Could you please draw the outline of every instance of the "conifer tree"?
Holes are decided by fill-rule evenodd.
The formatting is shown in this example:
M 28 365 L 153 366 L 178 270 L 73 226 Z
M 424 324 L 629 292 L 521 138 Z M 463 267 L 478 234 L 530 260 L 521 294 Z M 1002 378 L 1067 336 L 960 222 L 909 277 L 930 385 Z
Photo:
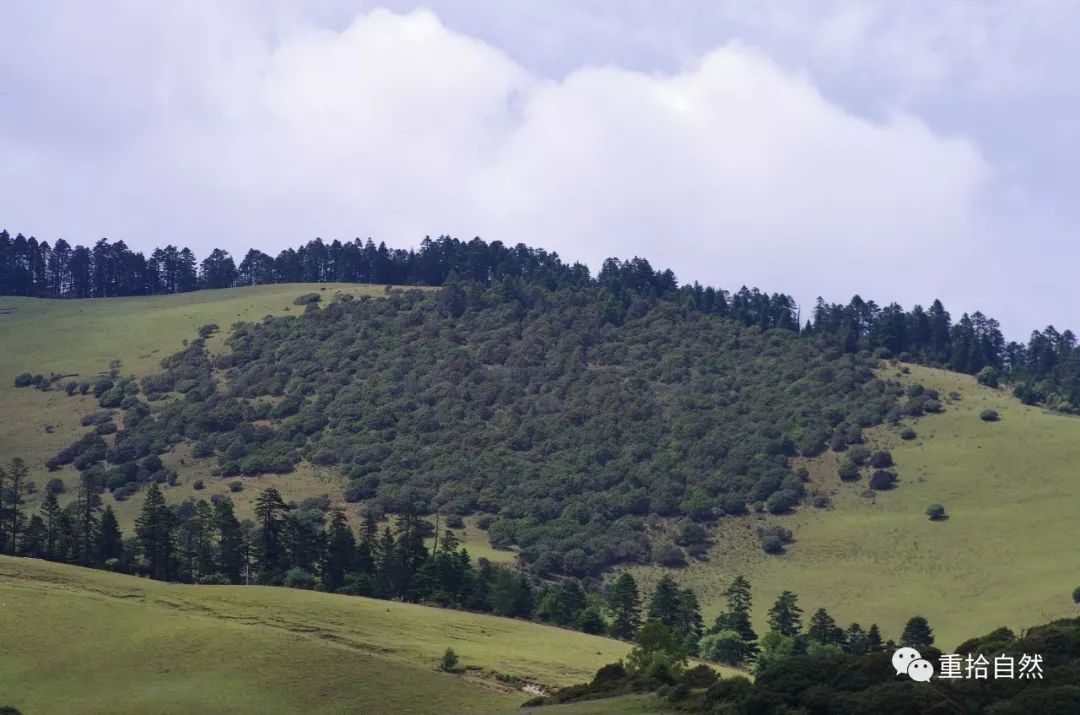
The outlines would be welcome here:
M 796 636 L 801 630 L 802 625 L 801 621 L 802 609 L 797 605 L 798 597 L 793 592 L 785 590 L 780 595 L 768 614 L 770 628 L 781 635 L 788 636 Z
M 165 501 L 163 495 L 157 483 L 151 483 L 140 514 L 136 521 L 136 536 L 151 579 L 168 580 L 173 576 L 173 563 L 174 551 L 172 530 L 174 518 Z
M 624 572 L 615 580 L 609 594 L 608 605 L 612 615 L 609 631 L 614 637 L 626 640 L 632 640 L 641 623 L 641 600 L 636 581 L 631 574 Z

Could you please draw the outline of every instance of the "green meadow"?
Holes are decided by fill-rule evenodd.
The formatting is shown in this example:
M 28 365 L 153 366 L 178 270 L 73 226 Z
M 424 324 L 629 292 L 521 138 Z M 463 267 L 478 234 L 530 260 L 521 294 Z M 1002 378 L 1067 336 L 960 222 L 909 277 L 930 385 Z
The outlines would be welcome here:
M 908 617 L 918 614 L 928 618 L 940 647 L 949 648 L 1001 625 L 1018 629 L 1077 613 L 1070 594 L 1080 583 L 1080 550 L 1077 546 L 1076 502 L 1080 491 L 1080 419 L 1025 406 L 1005 391 L 982 386 L 969 376 L 914 365 L 903 375 L 892 365 L 881 374 L 937 389 L 945 399 L 945 412 L 908 422 L 919 434 L 912 442 L 900 440 L 897 431 L 879 427 L 870 433 L 876 446 L 891 449 L 901 481 L 895 489 L 867 495 L 866 475 L 858 482 L 842 483 L 836 474 L 837 455 L 831 453 L 807 462 L 813 487 L 832 494 L 833 508 L 825 510 L 804 506 L 790 516 L 757 515 L 722 521 L 712 534 L 715 543 L 709 559 L 676 572 L 679 580 L 697 589 L 708 621 L 723 608 L 722 590 L 736 574 L 744 574 L 754 586 L 756 629 L 765 633 L 768 607 L 783 589 L 798 593 L 806 622 L 815 608 L 824 607 L 840 622 L 879 623 L 885 638 L 898 637 Z M 793 530 L 796 539 L 782 556 L 768 556 L 761 550 L 755 529 L 773 521 Z M 931 522 L 924 513 L 932 502 L 945 505 L 949 519 Z M 983 409 L 997 409 L 1002 419 L 984 423 L 979 416 Z M 649 585 L 656 580 L 658 568 L 635 569 Z
M 525 685 L 560 686 L 588 680 L 599 666 L 624 656 L 629 646 L 618 641 L 521 621 L 400 603 L 272 587 L 179 585 L 40 561 L 0 557 L 0 705 L 13 705 L 26 713 L 315 712 L 443 713 L 509 712 L 532 696 Z M 446 674 L 436 667 L 447 646 L 460 654 L 459 674 Z

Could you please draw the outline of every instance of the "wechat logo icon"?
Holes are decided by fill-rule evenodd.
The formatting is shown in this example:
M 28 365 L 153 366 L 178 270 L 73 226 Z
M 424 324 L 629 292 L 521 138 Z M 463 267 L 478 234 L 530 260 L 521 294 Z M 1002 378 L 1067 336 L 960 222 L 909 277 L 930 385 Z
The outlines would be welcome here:
M 923 659 L 921 655 L 916 649 L 909 647 L 903 647 L 896 650 L 892 657 L 892 663 L 897 675 L 906 674 L 913 680 L 919 682 L 929 682 L 934 674 L 934 666 L 927 660 Z

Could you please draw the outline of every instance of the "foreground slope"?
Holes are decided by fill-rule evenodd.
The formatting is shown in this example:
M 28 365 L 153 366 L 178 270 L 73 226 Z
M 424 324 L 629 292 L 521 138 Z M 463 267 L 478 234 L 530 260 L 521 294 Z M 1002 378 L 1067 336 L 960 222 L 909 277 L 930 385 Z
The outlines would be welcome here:
M 11 704 L 26 712 L 140 713 L 151 712 L 289 712 L 474 713 L 511 710 L 532 695 L 521 689 L 527 683 L 555 686 L 587 680 L 599 666 L 622 657 L 629 647 L 616 641 L 524 622 L 398 603 L 278 588 L 181 586 L 39 561 L 0 557 L 0 705 Z M 440 655 L 448 646 L 460 653 L 464 675 L 450 675 L 436 671 Z
M 710 560 L 683 570 L 677 577 L 699 590 L 708 619 L 723 607 L 722 590 L 735 574 L 744 573 L 755 587 L 756 627 L 765 632 L 769 605 L 784 588 L 798 592 L 807 620 L 815 608 L 824 607 L 841 622 L 879 623 L 886 637 L 898 637 L 908 617 L 918 614 L 928 617 L 941 648 L 952 648 L 969 635 L 1004 625 L 1017 629 L 1076 614 L 1070 594 L 1080 583 L 1080 551 L 1076 545 L 1076 504 L 1080 496 L 1080 419 L 1023 405 L 1004 391 L 981 386 L 970 376 L 911 365 L 908 374 L 899 374 L 896 367 L 887 367 L 882 375 L 936 389 L 944 396 L 959 392 L 960 400 L 946 400 L 944 412 L 912 423 L 919 437 L 904 443 L 894 430 L 878 428 L 867 437 L 892 451 L 901 480 L 896 489 L 865 497 L 866 479 L 842 484 L 836 474 L 837 454 L 829 453 L 807 463 L 813 485 L 832 493 L 834 507 L 828 511 L 804 508 L 789 517 L 754 517 L 720 522 Z M 762 554 L 753 526 L 774 521 L 794 530 L 796 540 L 781 557 Z M 924 511 L 932 502 L 945 505 L 949 519 L 932 523 Z M 999 422 L 983 422 L 979 414 L 989 408 L 999 412 Z M 658 569 L 642 569 L 647 583 L 655 579 Z

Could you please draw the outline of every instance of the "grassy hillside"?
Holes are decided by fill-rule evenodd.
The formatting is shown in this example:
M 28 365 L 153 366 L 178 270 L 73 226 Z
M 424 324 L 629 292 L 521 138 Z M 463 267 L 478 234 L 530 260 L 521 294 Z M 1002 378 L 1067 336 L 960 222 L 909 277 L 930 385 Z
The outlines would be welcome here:
M 0 557 L 0 621 L 4 622 L 0 666 L 0 704 L 13 704 L 27 713 L 298 712 L 465 713 L 509 711 L 530 697 L 523 684 L 565 685 L 589 679 L 599 666 L 620 658 L 629 648 L 618 641 L 518 621 L 391 602 L 277 588 L 183 586 L 32 560 Z M 446 675 L 435 668 L 445 647 L 453 647 L 461 656 L 462 675 Z
M 1018 629 L 1076 613 L 1070 594 L 1080 582 L 1080 551 L 1076 543 L 1076 502 L 1080 489 L 1080 419 L 1025 406 L 1005 392 L 980 386 L 969 376 L 910 365 L 910 375 L 897 375 L 894 367 L 883 373 L 939 390 L 944 397 L 958 391 L 962 399 L 946 403 L 944 412 L 913 423 L 919 438 L 902 442 L 893 431 L 878 428 L 868 434 L 876 442 L 891 449 L 902 481 L 896 489 L 865 498 L 866 482 L 841 483 L 835 472 L 837 455 L 830 453 L 807 463 L 813 483 L 833 494 L 834 508 L 828 511 L 805 508 L 788 517 L 750 517 L 720 522 L 710 560 L 680 571 L 679 579 L 697 588 L 709 618 L 722 608 L 722 590 L 736 573 L 746 574 L 755 588 L 756 625 L 764 632 L 767 610 L 779 592 L 787 588 L 798 593 L 807 618 L 818 607 L 825 607 L 842 623 L 878 621 L 886 637 L 897 637 L 907 618 L 918 613 L 928 618 L 942 648 L 950 648 L 971 635 L 1003 624 Z M 781 557 L 764 555 L 753 528 L 773 520 L 794 530 L 796 540 Z M 950 519 L 931 523 L 924 512 L 930 503 L 944 503 Z M 1001 413 L 999 422 L 983 422 L 978 414 L 989 407 Z M 641 569 L 647 583 L 655 579 L 658 569 Z
M 96 407 L 92 397 L 67 397 L 63 392 L 13 388 L 12 380 L 18 373 L 77 373 L 83 378 L 107 371 L 110 360 L 119 359 L 123 373 L 142 376 L 159 370 L 159 360 L 182 348 L 184 341 L 194 337 L 199 326 L 216 322 L 223 330 L 207 341 L 210 352 L 221 351 L 228 327 L 237 321 L 258 320 L 267 315 L 303 311 L 292 302 L 301 294 L 320 291 L 327 300 L 336 293 L 377 296 L 384 295 L 387 287 L 355 284 L 287 284 L 204 291 L 166 296 L 72 300 L 53 300 L 0 296 L 0 396 L 0 452 L 0 459 L 22 456 L 32 468 L 31 478 L 41 487 L 49 477 L 59 476 L 73 486 L 78 474 L 69 466 L 51 475 L 43 465 L 50 456 L 87 430 L 79 424 L 82 416 Z M 341 491 L 330 474 L 302 467 L 283 490 L 291 499 Z M 185 483 L 169 494 L 170 501 L 193 495 L 189 484 L 209 467 L 184 461 Z M 122 523 L 126 528 L 142 499 L 136 499 L 117 508 Z M 166 459 L 173 467 L 186 458 L 183 448 Z M 227 485 L 208 481 L 207 495 L 227 489 Z M 246 499 L 237 494 L 238 515 L 246 516 Z M 262 485 L 251 484 L 251 495 Z

